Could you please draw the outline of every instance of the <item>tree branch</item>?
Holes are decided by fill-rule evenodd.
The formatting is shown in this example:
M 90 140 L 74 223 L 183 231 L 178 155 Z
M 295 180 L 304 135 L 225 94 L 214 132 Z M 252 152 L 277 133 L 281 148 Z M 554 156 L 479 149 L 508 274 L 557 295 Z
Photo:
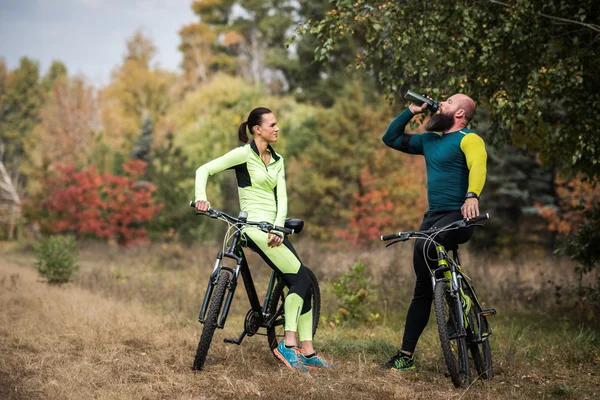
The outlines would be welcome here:
M 562 22 L 580 25 L 597 32 L 600 32 L 600 26 L 598 25 L 586 23 L 574 20 L 567 19 L 559 17 L 557 17 L 542 13 L 536 13 L 539 15 L 546 18 Z M 492 3 L 500 5 L 507 7 L 511 7 L 511 5 L 500 1 L 494 0 L 488 0 Z

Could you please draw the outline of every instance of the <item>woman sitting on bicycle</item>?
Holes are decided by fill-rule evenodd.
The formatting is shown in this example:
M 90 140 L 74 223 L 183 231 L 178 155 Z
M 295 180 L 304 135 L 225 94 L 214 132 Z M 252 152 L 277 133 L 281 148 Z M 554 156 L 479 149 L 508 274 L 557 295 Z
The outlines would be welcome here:
M 238 191 L 241 210 L 248 213 L 248 221 L 264 221 L 279 226 L 284 226 L 287 213 L 287 196 L 283 158 L 272 149 L 271 144 L 277 142 L 279 129 L 274 115 L 268 108 L 258 107 L 250 113 L 247 120 L 240 125 L 238 132 L 240 141 L 247 144 L 232 150 L 226 154 L 203 165 L 196 171 L 195 194 L 196 210 L 207 211 L 209 207 L 206 194 L 207 177 L 230 168 L 235 170 L 238 183 Z M 267 234 L 257 229 L 248 228 L 243 231 L 248 247 L 257 252 L 269 266 L 280 273 L 289 289 L 285 302 L 285 337 L 274 351 L 275 355 L 289 367 L 305 371 L 307 367 L 334 367 L 328 363 L 314 350 L 312 340 L 312 319 L 310 280 L 307 268 L 302 264 L 289 240 L 276 232 Z M 255 137 L 248 143 L 248 131 Z

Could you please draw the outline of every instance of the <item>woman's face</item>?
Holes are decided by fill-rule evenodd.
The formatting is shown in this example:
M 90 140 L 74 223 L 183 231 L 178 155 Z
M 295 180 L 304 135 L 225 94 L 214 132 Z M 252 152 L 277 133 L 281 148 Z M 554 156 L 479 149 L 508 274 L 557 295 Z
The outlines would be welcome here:
M 277 142 L 279 129 L 277 125 L 277 121 L 273 113 L 263 114 L 261 124 L 254 127 L 255 135 L 261 137 L 265 142 L 269 143 L 273 143 Z

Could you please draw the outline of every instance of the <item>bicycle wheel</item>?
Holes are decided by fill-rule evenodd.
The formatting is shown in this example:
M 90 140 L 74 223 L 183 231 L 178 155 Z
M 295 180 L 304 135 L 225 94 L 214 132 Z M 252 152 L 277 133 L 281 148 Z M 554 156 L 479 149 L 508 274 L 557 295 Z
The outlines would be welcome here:
M 480 315 L 482 310 L 471 288 L 465 286 L 463 289 L 465 295 L 471 299 L 471 307 L 467 317 L 469 324 L 467 331 L 467 341 L 473 360 L 474 365 L 479 377 L 487 380 L 493 377 L 492 357 L 489 339 L 489 325 L 486 317 L 481 316 L 479 320 L 477 316 Z
M 284 304 L 287 291 L 283 279 L 279 278 L 272 293 L 267 312 L 271 316 L 276 315 L 275 319 L 272 325 L 267 328 L 267 336 L 269 345 L 272 351 L 278 346 L 279 342 L 284 336 L 284 327 L 285 323 L 284 308 Z M 310 269 L 308 270 L 311 281 L 312 296 L 311 299 L 311 305 L 313 316 L 313 336 L 315 335 L 320 317 L 320 288 L 316 277 Z
M 460 302 L 456 297 L 451 295 L 449 285 L 445 282 L 438 282 L 435 287 L 434 296 L 434 307 L 442 351 L 453 384 L 457 387 L 465 387 L 470 383 L 468 351 L 465 335 L 460 335 L 463 325 L 459 318 L 458 307 L 462 307 Z
M 213 292 L 209 307 L 209 311 L 204 323 L 202 332 L 197 349 L 193 365 L 193 370 L 203 370 L 206 358 L 214 333 L 216 329 L 219 315 L 223 302 L 226 290 L 230 281 L 229 275 L 227 272 L 221 271 Z

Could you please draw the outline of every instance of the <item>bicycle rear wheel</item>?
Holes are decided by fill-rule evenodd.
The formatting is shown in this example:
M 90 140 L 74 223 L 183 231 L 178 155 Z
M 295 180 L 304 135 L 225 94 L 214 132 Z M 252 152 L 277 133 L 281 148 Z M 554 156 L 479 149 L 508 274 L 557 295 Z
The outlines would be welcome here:
M 221 271 L 214 289 L 210 303 L 208 315 L 206 317 L 193 364 L 193 370 L 203 370 L 210 345 L 215 331 L 217 327 L 218 319 L 222 306 L 226 290 L 230 281 L 229 273 Z
M 458 307 L 462 307 L 461 303 L 456 297 L 451 295 L 449 284 L 442 281 L 435 284 L 434 299 L 434 307 L 442 351 L 452 382 L 457 387 L 464 387 L 468 385 L 470 381 L 470 377 L 468 351 L 465 335 L 461 334 L 464 324 L 459 317 Z
M 463 289 L 466 296 L 471 299 L 471 307 L 467 316 L 469 323 L 467 330 L 467 342 L 472 355 L 474 365 L 479 377 L 487 380 L 493 377 L 492 357 L 489 339 L 490 328 L 486 317 L 481 316 L 481 308 L 471 288 L 465 286 Z
M 285 298 L 287 294 L 287 289 L 285 283 L 280 276 L 272 294 L 267 311 L 270 316 L 276 315 L 274 321 L 267 330 L 267 336 L 269 345 L 272 351 L 278 346 L 279 342 L 284 336 L 284 328 L 285 324 L 284 307 Z M 320 288 L 316 277 L 312 271 L 308 269 L 311 282 L 310 286 L 312 291 L 311 301 L 311 305 L 313 316 L 313 336 L 315 335 L 320 317 L 320 308 L 321 304 L 320 297 Z

